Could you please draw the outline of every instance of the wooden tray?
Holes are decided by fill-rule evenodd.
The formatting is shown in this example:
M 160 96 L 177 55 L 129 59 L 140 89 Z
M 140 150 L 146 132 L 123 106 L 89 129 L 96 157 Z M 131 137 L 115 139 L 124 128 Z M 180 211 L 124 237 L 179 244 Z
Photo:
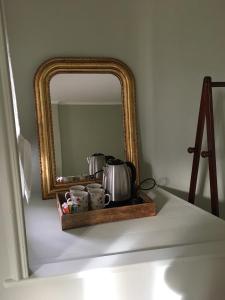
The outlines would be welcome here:
M 56 197 L 57 199 L 57 205 L 61 223 L 62 230 L 64 230 L 86 226 L 94 225 L 96 224 L 112 222 L 137 218 L 147 217 L 156 215 L 156 207 L 154 201 L 148 197 L 146 193 L 140 191 L 137 196 L 143 199 L 143 203 L 139 204 L 126 205 L 117 207 L 107 208 L 102 209 L 98 210 L 91 210 L 86 212 L 70 214 L 63 214 L 61 205 L 65 200 L 65 192 L 62 193 L 57 193 Z

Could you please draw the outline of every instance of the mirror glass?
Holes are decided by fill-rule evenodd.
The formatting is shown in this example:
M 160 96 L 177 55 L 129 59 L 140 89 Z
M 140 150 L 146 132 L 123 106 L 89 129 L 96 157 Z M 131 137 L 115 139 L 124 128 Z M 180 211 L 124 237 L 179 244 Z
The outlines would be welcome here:
M 122 94 L 121 89 L 121 84 L 118 78 L 112 74 L 62 73 L 54 75 L 50 80 L 49 87 L 51 105 L 55 160 L 56 177 L 57 181 L 66 181 L 65 177 L 70 178 L 74 181 L 82 179 L 89 175 L 89 168 L 87 158 L 95 153 L 101 153 L 125 160 L 125 152 L 123 122 Z

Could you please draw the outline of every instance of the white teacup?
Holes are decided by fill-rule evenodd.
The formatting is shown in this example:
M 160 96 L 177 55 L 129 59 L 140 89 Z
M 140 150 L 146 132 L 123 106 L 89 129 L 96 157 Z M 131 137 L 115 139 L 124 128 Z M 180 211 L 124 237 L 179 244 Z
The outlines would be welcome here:
M 89 191 L 89 189 L 101 189 L 102 187 L 102 185 L 98 183 L 90 183 L 92 184 L 87 184 L 86 187 L 87 191 Z
M 96 188 L 91 188 L 88 190 L 90 197 L 90 206 L 92 210 L 102 209 L 103 208 L 107 205 L 108 205 L 111 200 L 110 201 L 110 196 L 109 194 L 105 194 L 105 190 L 104 189 Z M 109 199 L 107 203 L 105 203 L 105 198 L 108 197 L 109 197 Z
M 77 190 L 72 190 L 74 191 L 66 192 L 65 194 L 65 198 L 66 198 L 68 203 L 72 203 L 75 207 L 75 211 L 77 212 L 81 212 L 88 211 L 88 202 L 89 198 L 88 196 L 88 192 Z

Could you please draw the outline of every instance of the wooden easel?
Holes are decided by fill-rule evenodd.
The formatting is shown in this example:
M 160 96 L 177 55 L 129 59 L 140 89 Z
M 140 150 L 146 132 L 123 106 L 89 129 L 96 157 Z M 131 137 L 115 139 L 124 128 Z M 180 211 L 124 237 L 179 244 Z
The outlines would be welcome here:
M 211 205 L 211 210 L 213 215 L 219 216 L 218 190 L 217 183 L 216 158 L 215 148 L 214 125 L 212 92 L 212 88 L 217 87 L 225 87 L 225 82 L 212 82 L 211 77 L 204 77 L 202 89 L 201 99 L 198 120 L 196 136 L 195 143 L 195 147 L 189 147 L 188 150 L 189 153 L 194 153 L 193 160 L 191 177 L 189 193 L 188 200 L 190 203 L 194 204 L 195 199 L 197 179 L 199 167 L 200 155 L 204 158 L 208 158 L 209 172 L 210 183 Z M 207 151 L 201 151 L 203 135 L 205 123 L 206 121 L 207 139 Z

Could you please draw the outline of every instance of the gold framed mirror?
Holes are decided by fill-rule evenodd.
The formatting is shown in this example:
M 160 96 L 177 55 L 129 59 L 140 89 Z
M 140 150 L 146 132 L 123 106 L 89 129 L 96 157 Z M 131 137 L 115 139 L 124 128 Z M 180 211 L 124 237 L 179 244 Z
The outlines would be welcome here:
M 130 69 L 121 61 L 110 58 L 54 58 L 44 62 L 38 69 L 35 75 L 34 82 L 37 122 L 39 142 L 42 192 L 43 199 L 54 198 L 56 193 L 67 189 L 72 185 L 89 183 L 97 180 L 90 177 L 87 171 L 82 172 L 82 165 L 86 170 L 86 157 L 94 152 L 102 152 L 131 162 L 135 165 L 137 173 L 137 183 L 139 183 L 139 169 L 136 121 L 134 77 Z

